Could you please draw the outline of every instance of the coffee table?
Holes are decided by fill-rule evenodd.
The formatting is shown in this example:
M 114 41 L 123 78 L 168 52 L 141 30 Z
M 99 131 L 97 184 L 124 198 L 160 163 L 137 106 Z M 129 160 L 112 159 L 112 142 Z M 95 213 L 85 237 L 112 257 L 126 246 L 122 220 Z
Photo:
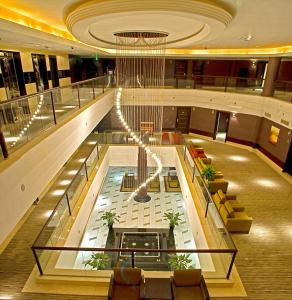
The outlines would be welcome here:
M 161 299 L 166 300 L 170 300 L 172 299 L 171 290 L 170 279 L 168 278 L 146 278 L 145 281 L 145 298 L 151 300 L 149 299 L 156 300 Z

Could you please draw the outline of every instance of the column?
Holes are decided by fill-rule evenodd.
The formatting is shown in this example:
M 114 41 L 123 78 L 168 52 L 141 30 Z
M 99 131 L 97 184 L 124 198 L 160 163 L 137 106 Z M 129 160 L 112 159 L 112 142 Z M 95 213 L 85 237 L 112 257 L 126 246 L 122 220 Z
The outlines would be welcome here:
M 274 94 L 274 83 L 277 77 L 279 69 L 281 62 L 281 57 L 270 57 L 269 60 L 263 89 L 262 96 L 272 97 Z
M 0 127 L 0 147 L 1 147 L 4 158 L 8 158 L 8 151 L 4 136 L 2 131 Z

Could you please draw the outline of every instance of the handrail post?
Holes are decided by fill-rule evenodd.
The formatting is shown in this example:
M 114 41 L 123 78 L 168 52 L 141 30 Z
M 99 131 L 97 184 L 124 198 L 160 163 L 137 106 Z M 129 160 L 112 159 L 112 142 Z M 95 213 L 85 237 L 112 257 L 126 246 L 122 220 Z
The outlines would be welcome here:
M 54 103 L 53 94 L 51 90 L 50 93 L 52 107 L 54 120 L 54 124 L 57 124 L 56 116 L 55 112 L 55 108 Z
M 81 108 L 80 94 L 79 85 L 77 85 L 77 90 L 78 100 L 79 108 Z
M 228 91 L 227 90 L 228 78 L 229 77 L 225 77 L 224 80 L 224 92 Z
M 8 150 L 4 135 L 1 128 L 1 123 L 0 125 L 0 145 L 2 150 L 3 156 L 6 160 L 8 158 L 9 154 L 8 155 Z
M 131 253 L 131 265 L 133 269 L 135 266 L 135 258 L 134 257 L 135 253 L 133 250 Z
M 194 164 L 192 178 L 192 182 L 194 182 L 195 174 L 195 162 Z
M 33 248 L 35 247 L 30 248 L 32 249 L 33 254 L 36 261 L 36 262 L 40 275 L 43 275 L 43 271 L 39 260 L 35 249 Z
M 86 176 L 87 182 L 89 180 L 87 167 L 86 162 L 86 160 L 84 163 Z
M 229 268 L 227 274 L 226 278 L 229 279 L 232 269 L 235 259 L 237 251 L 236 249 L 233 253 Z
M 94 84 L 94 80 L 92 81 L 93 95 L 93 99 L 95 99 L 95 91 Z
M 69 200 L 68 194 L 66 191 L 66 199 L 68 207 L 69 214 L 71 217 L 72 214 L 70 205 Z
M 210 201 L 208 199 L 205 213 L 205 219 L 207 217 L 209 205 Z
M 99 158 L 99 152 L 98 145 L 99 147 L 99 143 L 98 140 L 96 145 L 97 149 L 97 158 L 99 161 L 100 156 Z

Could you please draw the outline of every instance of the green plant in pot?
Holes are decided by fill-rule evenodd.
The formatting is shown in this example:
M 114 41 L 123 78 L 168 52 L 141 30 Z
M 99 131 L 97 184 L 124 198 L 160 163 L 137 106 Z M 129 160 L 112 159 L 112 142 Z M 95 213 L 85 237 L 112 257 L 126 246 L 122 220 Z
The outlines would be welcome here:
M 180 216 L 182 215 L 178 212 L 177 213 L 171 212 L 167 212 L 165 213 L 164 214 L 164 220 L 168 220 L 169 221 L 169 225 L 170 229 L 174 229 L 174 227 L 179 225 L 179 223 L 181 220 Z
M 171 255 L 169 259 L 168 263 L 172 271 L 173 270 L 181 270 L 193 268 L 196 266 L 192 264 L 192 259 L 190 258 L 190 254 L 182 254 L 180 255 Z
M 85 262 L 85 266 L 89 266 L 94 270 L 104 270 L 106 267 L 109 261 L 109 257 L 107 254 L 101 253 L 93 253 L 91 256 L 91 258 Z
M 213 167 L 213 166 L 210 165 L 208 166 L 203 170 L 202 175 L 205 179 L 209 181 L 213 181 L 215 177 L 216 172 Z
M 106 225 L 110 228 L 112 228 L 114 223 L 117 222 L 119 222 L 120 216 L 116 215 L 116 213 L 113 213 L 109 211 L 110 212 L 105 212 L 101 217 L 102 220 L 107 221 L 102 225 Z

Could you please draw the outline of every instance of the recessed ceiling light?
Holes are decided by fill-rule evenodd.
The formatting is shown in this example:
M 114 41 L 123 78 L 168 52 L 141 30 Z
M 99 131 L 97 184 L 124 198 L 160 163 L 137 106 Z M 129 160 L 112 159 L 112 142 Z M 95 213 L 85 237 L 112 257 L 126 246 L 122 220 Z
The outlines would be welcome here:
M 60 196 L 64 194 L 65 190 L 55 190 L 55 191 L 51 193 L 55 196 Z
M 249 33 L 245 35 L 240 38 L 245 41 L 251 41 L 249 40 L 253 39 L 253 37 L 251 33 Z
M 69 175 L 73 175 L 77 174 L 78 170 L 72 170 L 68 172 Z
M 60 180 L 60 185 L 65 186 L 71 183 L 71 181 L 69 180 L 62 180 L 61 182 Z

